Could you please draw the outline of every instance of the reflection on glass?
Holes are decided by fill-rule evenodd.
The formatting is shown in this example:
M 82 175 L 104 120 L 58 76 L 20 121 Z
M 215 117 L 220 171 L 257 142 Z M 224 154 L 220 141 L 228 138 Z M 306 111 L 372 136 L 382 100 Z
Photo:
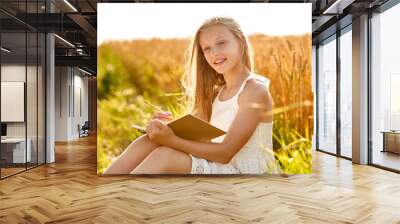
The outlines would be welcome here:
M 399 149 L 398 154 L 387 150 L 383 143 L 384 139 L 383 132 L 387 132 L 400 129 L 400 107 L 399 103 L 400 89 L 400 64 L 398 60 L 398 55 L 400 51 L 400 45 L 398 41 L 400 38 L 400 34 L 395 28 L 400 20 L 400 6 L 399 4 L 382 13 L 375 15 L 372 19 L 372 52 L 372 79 L 371 83 L 372 87 L 372 100 L 371 98 L 372 107 L 371 117 L 372 123 L 372 163 L 393 169 L 400 170 L 400 138 L 400 134 L 396 134 L 398 140 L 386 143 L 393 144 L 395 149 Z
M 318 138 L 318 145 L 321 150 L 333 153 L 336 153 L 336 42 L 334 38 L 333 40 L 325 44 L 319 46 L 318 51 L 318 62 L 319 66 L 318 73 L 319 77 L 318 78 L 318 116 L 318 131 L 319 129 Z
M 396 74 L 391 74 L 390 89 L 390 129 L 393 130 L 400 130 L 400 98 L 399 100 L 400 92 L 400 73 Z
M 38 75 L 37 79 L 38 85 L 38 106 L 37 104 L 38 110 L 38 137 L 37 135 L 38 143 L 38 164 L 42 164 L 45 163 L 45 75 L 44 71 L 45 65 L 45 35 L 39 32 L 38 37 Z
M 24 32 L 6 33 L 2 31 L 1 40 L 2 47 L 8 48 L 8 51 L 1 50 L 1 52 L 1 118 L 2 125 L 6 125 L 6 135 L 1 139 L 2 174 L 2 178 L 25 170 L 26 161 L 30 161 L 31 152 L 26 140 L 25 102 L 26 78 L 26 36 Z
M 352 158 L 352 35 L 351 30 L 343 34 L 340 38 L 340 67 L 341 71 L 340 76 L 340 109 L 341 131 L 341 155 L 347 157 Z
M 27 104 L 27 141 L 29 145 L 31 151 L 31 155 L 30 162 L 27 163 L 27 167 L 29 168 L 37 166 L 38 162 L 38 100 L 38 41 L 39 41 L 37 32 L 28 28 L 27 31 L 27 100 L 26 98 Z M 27 13 L 36 13 L 41 12 L 41 4 L 37 1 L 27 1 L 27 5 L 26 10 Z
M 1 12 L 0 13 L 1 20 L 8 23 L 3 23 L 0 30 L 1 34 L 1 59 L 0 63 L 1 67 L 1 107 L 0 105 L 1 114 L 2 138 L 0 146 L 0 178 L 4 178 L 8 176 L 45 162 L 45 56 L 45 35 L 38 30 L 34 30 L 22 23 Z M 38 1 L 0 1 L 0 7 L 7 8 L 11 12 L 21 15 L 26 12 L 29 13 L 41 13 L 45 12 L 45 0 Z
M 37 32 L 28 32 L 27 35 L 27 82 L 27 109 L 27 141 L 31 152 L 30 155 L 31 158 L 27 164 L 28 168 L 33 167 L 37 165 L 37 71 L 37 59 L 38 61 L 37 52 Z

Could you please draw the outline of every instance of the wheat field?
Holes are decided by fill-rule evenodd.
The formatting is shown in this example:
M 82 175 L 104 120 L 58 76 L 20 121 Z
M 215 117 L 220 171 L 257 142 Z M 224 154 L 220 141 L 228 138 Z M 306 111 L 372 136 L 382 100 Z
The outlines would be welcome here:
M 180 81 L 183 74 L 184 57 L 185 51 L 189 43 L 189 39 L 151 39 L 147 40 L 115 41 L 102 43 L 98 48 L 98 143 L 97 147 L 98 173 L 102 173 L 112 160 L 122 152 L 130 142 L 142 134 L 131 128 L 132 124 L 145 125 L 150 119 L 156 107 L 171 111 L 176 118 L 187 112 L 187 104 Z M 270 89 L 274 102 L 274 120 L 273 133 L 275 157 L 283 171 L 288 174 L 303 173 L 310 173 L 312 166 L 311 140 L 313 132 L 313 100 L 311 70 L 311 34 L 292 36 L 267 36 L 259 34 L 250 36 L 250 41 L 254 50 L 255 72 L 269 78 L 271 82 Z

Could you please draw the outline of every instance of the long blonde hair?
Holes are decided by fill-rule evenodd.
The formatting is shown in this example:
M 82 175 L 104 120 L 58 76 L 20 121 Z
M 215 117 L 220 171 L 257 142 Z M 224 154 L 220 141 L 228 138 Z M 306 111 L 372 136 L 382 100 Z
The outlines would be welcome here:
M 189 96 L 190 104 L 190 110 L 193 112 L 199 112 L 209 121 L 210 121 L 212 109 L 212 103 L 219 87 L 225 84 L 225 81 L 222 74 L 218 74 L 207 62 L 199 42 L 200 33 L 204 30 L 212 26 L 218 25 L 222 25 L 229 29 L 232 32 L 239 42 L 242 48 L 243 52 L 242 58 L 245 66 L 251 71 L 253 71 L 253 59 L 251 46 L 247 38 L 244 34 L 239 25 L 235 20 L 229 17 L 212 17 L 203 23 L 196 32 L 188 49 L 186 59 L 186 63 L 184 75 L 184 86 L 187 96 Z

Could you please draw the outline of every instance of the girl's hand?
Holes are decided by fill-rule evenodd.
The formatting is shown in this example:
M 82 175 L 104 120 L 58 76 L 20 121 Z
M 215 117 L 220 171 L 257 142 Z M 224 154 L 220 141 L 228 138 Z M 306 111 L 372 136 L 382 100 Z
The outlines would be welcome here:
M 155 143 L 166 146 L 168 146 L 170 141 L 175 137 L 173 130 L 169 127 L 162 121 L 158 119 L 155 119 L 150 121 L 146 129 L 147 134 L 150 140 Z
M 156 112 L 153 116 L 152 118 L 153 120 L 156 119 L 166 122 L 170 121 L 174 118 L 172 118 L 172 113 L 168 111 L 166 112 L 162 111 L 160 112 Z

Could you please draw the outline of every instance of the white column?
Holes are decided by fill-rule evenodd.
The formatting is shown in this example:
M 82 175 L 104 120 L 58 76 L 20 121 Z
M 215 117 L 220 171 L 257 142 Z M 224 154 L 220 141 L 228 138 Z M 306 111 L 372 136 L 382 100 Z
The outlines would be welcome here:
M 352 25 L 352 71 L 353 75 L 352 82 L 352 93 L 353 97 L 352 104 L 352 162 L 359 164 L 368 164 L 368 76 L 368 38 L 368 15 L 364 14 L 354 19 Z
M 47 89 L 46 95 L 47 99 L 46 100 L 47 105 L 46 112 L 47 117 L 46 118 L 46 142 L 47 146 L 46 151 L 46 163 L 50 163 L 55 161 L 54 134 L 55 136 L 55 69 L 54 71 L 55 65 L 55 61 L 54 46 L 55 48 L 54 39 L 54 34 L 47 34 L 46 39 L 46 61 L 47 59 L 46 84 Z
M 55 129 L 55 45 L 54 34 L 50 33 L 46 35 L 46 97 L 46 156 L 46 163 L 50 163 L 55 162 L 55 147 L 54 143 Z M 52 3 L 48 0 L 46 5 L 47 9 L 47 12 L 54 12 L 54 7 Z
M 71 67 L 59 66 L 55 70 L 55 81 L 56 79 L 55 97 L 55 141 L 67 141 L 71 140 L 69 134 L 71 119 L 71 113 L 70 102 L 71 98 L 70 94 L 71 88 L 70 83 L 71 85 Z

